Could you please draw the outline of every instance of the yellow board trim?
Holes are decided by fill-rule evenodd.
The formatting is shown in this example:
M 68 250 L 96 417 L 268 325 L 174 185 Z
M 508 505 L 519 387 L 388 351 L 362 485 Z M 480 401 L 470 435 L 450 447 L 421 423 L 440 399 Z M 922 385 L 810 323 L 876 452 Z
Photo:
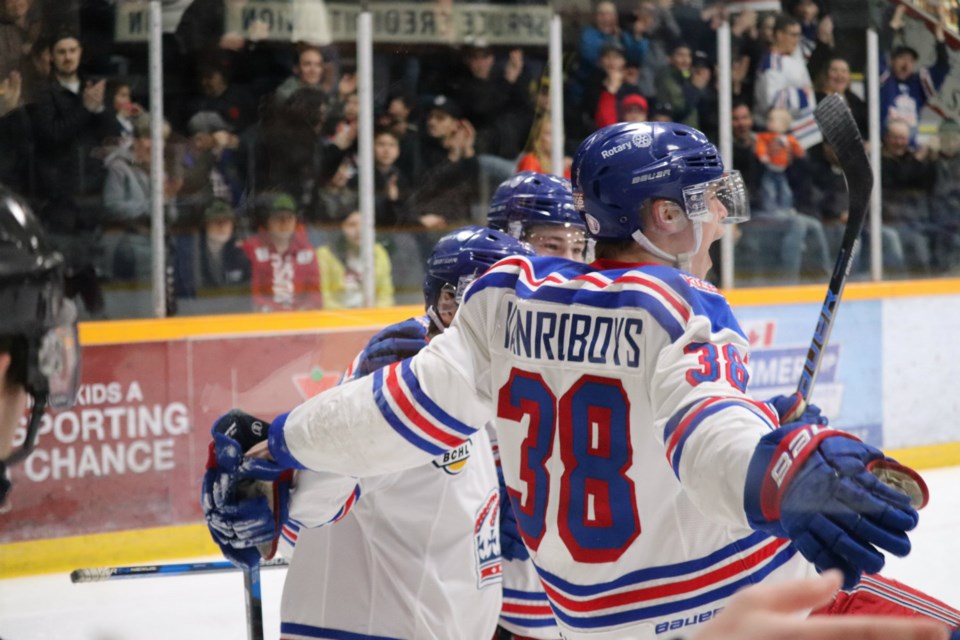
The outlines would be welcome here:
M 240 335 L 258 335 L 317 330 L 341 330 L 382 327 L 423 313 L 423 307 L 413 305 L 378 309 L 273 313 L 269 314 L 245 314 L 86 322 L 80 324 L 80 338 L 83 345 L 115 344 Z M 856 300 L 945 295 L 960 295 L 960 279 L 932 279 L 888 282 L 852 283 L 845 288 L 844 300 Z M 736 289 L 725 293 L 732 306 L 778 305 L 823 302 L 826 284 L 782 287 Z
M 204 523 L 167 527 L 12 543 L 0 546 L 0 579 L 13 578 L 46 573 L 64 573 L 79 568 L 151 564 L 167 560 L 219 555 L 219 550 L 212 541 Z M 887 451 L 888 455 L 917 470 L 923 470 L 960 465 L 960 441 L 905 449 Z
M 106 321 L 82 322 L 79 327 L 81 344 L 87 346 L 94 345 L 165 341 L 214 337 L 273 334 L 319 330 L 343 330 L 380 327 L 423 314 L 423 306 L 399 306 L 390 308 L 341 311 L 322 311 L 261 314 L 241 314 Z

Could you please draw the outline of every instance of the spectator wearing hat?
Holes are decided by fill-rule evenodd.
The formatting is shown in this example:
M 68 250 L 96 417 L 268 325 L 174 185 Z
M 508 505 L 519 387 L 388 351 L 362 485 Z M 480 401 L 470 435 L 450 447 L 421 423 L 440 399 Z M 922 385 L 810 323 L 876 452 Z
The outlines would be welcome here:
M 224 200 L 216 199 L 205 208 L 202 218 L 202 225 L 198 233 L 179 235 L 176 239 L 175 264 L 175 288 L 177 297 L 192 298 L 245 291 L 249 285 L 251 274 L 251 267 L 249 259 L 237 240 L 236 231 L 236 214 L 230 203 Z
M 590 131 L 608 126 L 619 121 L 619 102 L 625 95 L 641 93 L 638 85 L 626 83 L 626 59 L 623 48 L 615 43 L 608 43 L 603 48 L 599 62 L 603 78 L 588 87 L 584 102 L 585 108 L 584 123 L 590 125 Z
M 328 245 L 320 246 L 317 250 L 317 257 L 321 278 L 321 290 L 325 309 L 360 308 L 366 306 L 363 296 L 364 268 L 361 255 L 361 216 L 359 211 L 354 210 L 341 221 L 340 231 Z M 374 296 L 373 307 L 388 307 L 394 305 L 394 288 L 391 272 L 391 262 L 388 252 L 382 244 L 374 243 Z
M 216 111 L 201 111 L 191 117 L 187 126 L 190 137 L 180 160 L 183 180 L 178 203 L 182 215 L 196 221 L 209 203 L 215 199 L 225 200 L 234 205 L 238 204 L 243 190 L 243 184 L 237 164 L 239 139 L 232 131 L 231 125 Z
M 623 97 L 620 102 L 620 121 L 625 122 L 643 122 L 647 121 L 648 113 L 649 109 L 647 100 L 641 94 L 629 94 Z
M 514 160 L 520 152 L 523 139 L 527 131 L 523 126 L 529 124 L 532 107 L 527 87 L 523 51 L 519 48 L 510 50 L 503 68 L 498 68 L 494 51 L 484 41 L 477 41 L 465 49 L 464 60 L 466 71 L 452 81 L 450 87 L 450 95 L 463 107 L 463 116 L 473 124 L 476 130 L 476 150 L 478 154 L 486 154 Z
M 434 98 L 428 113 L 424 149 L 424 169 L 411 196 L 411 208 L 422 224 L 428 228 L 442 228 L 451 220 L 463 221 L 471 219 L 473 206 L 479 199 L 480 164 L 475 149 L 475 129 L 468 119 L 463 118 L 460 106 L 451 98 L 441 95 Z
M 690 46 L 684 43 L 678 43 L 671 50 L 668 64 L 657 75 L 655 83 L 658 98 L 672 105 L 672 120 L 695 128 L 700 128 L 700 107 L 705 97 L 707 88 L 712 78 L 712 72 L 709 64 L 694 64 L 694 54 Z
M 930 67 L 917 67 L 918 53 L 914 48 L 903 44 L 894 47 L 891 53 L 889 67 L 880 77 L 880 108 L 882 129 L 886 128 L 888 121 L 896 119 L 904 122 L 910 126 L 910 145 L 916 148 L 916 139 L 921 112 L 928 100 L 936 94 L 950 70 L 947 48 L 945 42 L 943 19 L 939 20 L 934 31 L 936 42 L 936 57 L 934 65 Z M 905 4 L 897 7 L 890 24 L 895 33 L 894 40 L 902 33 Z
M 298 227 L 297 205 L 292 196 L 285 193 L 269 193 L 258 196 L 255 208 L 260 225 L 256 234 L 248 238 L 242 246 L 252 266 L 251 285 L 254 309 L 263 312 L 287 310 L 321 309 L 320 276 L 315 249 L 302 229 Z

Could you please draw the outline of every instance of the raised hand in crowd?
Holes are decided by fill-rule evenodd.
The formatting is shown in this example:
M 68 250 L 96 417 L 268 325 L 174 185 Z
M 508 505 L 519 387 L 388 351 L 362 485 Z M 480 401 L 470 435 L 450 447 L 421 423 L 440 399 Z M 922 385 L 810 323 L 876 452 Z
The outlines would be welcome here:
M 88 111 L 98 113 L 104 109 L 104 100 L 106 81 L 102 79 L 92 82 L 88 81 L 84 87 L 82 93 L 83 106 Z
M 504 71 L 504 78 L 511 84 L 515 83 L 522 73 L 524 65 L 523 50 L 518 48 L 510 51 Z
M 447 150 L 449 159 L 453 162 L 473 157 L 475 152 L 476 129 L 469 120 L 464 118 L 459 120 L 456 130 L 444 143 Z
M 20 103 L 22 95 L 22 75 L 17 71 L 12 71 L 8 77 L 0 82 L 0 115 L 4 114 L 16 108 Z

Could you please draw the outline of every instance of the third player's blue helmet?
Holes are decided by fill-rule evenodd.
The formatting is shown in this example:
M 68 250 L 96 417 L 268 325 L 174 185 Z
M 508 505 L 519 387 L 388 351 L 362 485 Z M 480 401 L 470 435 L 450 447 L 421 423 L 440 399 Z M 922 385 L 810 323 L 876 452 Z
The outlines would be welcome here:
M 598 240 L 616 241 L 630 239 L 643 230 L 639 212 L 641 205 L 652 199 L 666 199 L 676 202 L 693 221 L 707 216 L 707 197 L 715 194 L 727 209 L 727 222 L 739 222 L 749 218 L 746 192 L 738 172 L 726 173 L 719 152 L 700 131 L 681 124 L 665 122 L 643 122 L 639 123 L 619 123 L 598 130 L 581 143 L 573 159 L 573 186 L 575 206 L 583 217 L 589 233 Z
M 449 290 L 458 304 L 467 286 L 497 262 L 505 258 L 517 255 L 530 256 L 535 255 L 529 246 L 501 231 L 484 227 L 469 225 L 447 234 L 437 242 L 426 263 L 426 274 L 423 287 L 425 305 L 432 318 L 442 290 Z
M 521 238 L 526 228 L 535 225 L 550 224 L 583 227 L 583 222 L 573 205 L 572 188 L 570 181 L 562 177 L 530 171 L 521 171 L 500 184 L 491 199 L 488 222 L 491 227 L 508 233 L 517 238 Z
M 573 205 L 572 187 L 568 179 L 557 176 L 529 171 L 523 171 L 502 182 L 492 197 L 488 217 L 488 224 L 514 237 L 529 243 L 538 255 L 557 256 L 579 261 L 584 259 L 587 247 L 583 221 Z

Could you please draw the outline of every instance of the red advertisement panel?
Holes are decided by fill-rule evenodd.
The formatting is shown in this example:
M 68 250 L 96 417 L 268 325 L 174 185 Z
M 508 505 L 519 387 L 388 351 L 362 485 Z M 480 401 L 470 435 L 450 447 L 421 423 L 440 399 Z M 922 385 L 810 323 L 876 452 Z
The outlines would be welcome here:
M 83 383 L 76 406 L 72 410 L 44 415 L 37 448 L 27 460 L 13 469 L 12 511 L 0 516 L 0 543 L 197 522 L 203 518 L 199 506 L 200 483 L 210 438 L 209 429 L 217 417 L 233 406 L 267 419 L 289 410 L 308 397 L 334 385 L 345 368 L 374 332 L 367 329 L 304 334 L 200 339 L 84 347 L 83 352 Z

